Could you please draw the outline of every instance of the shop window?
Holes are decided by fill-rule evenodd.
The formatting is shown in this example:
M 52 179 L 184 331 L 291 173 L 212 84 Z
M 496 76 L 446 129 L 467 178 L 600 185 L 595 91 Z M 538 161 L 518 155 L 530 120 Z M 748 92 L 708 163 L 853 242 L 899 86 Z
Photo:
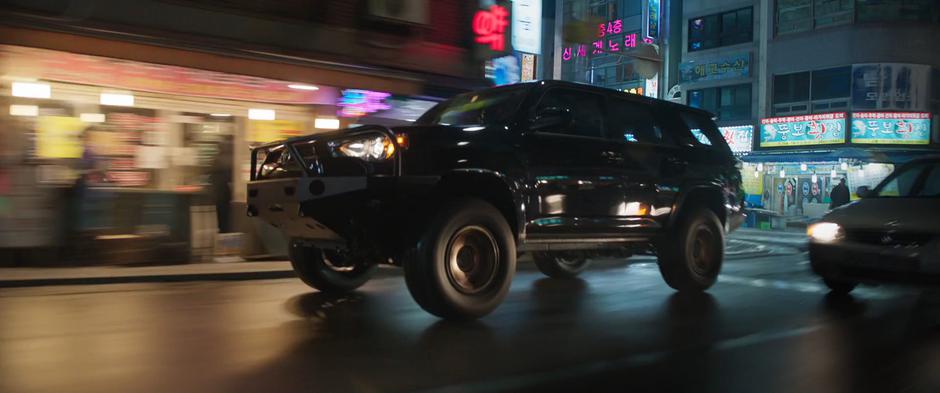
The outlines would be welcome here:
M 811 77 L 811 99 L 815 101 L 818 100 L 825 100 L 843 98 L 848 98 L 851 94 L 850 90 L 851 78 L 851 66 L 846 66 L 821 70 L 813 71 Z
M 690 19 L 688 29 L 688 52 L 697 51 L 748 42 L 753 40 L 753 25 L 752 8 L 749 7 L 712 15 Z
M 926 22 L 940 23 L 940 3 L 935 0 L 857 0 L 857 17 L 859 22 L 882 22 L 903 21 Z
M 717 115 L 719 120 L 745 120 L 751 118 L 751 84 L 741 84 L 743 85 L 726 86 L 713 88 L 693 90 L 689 91 L 688 96 L 688 105 L 694 107 L 703 109 L 711 112 Z
M 627 100 L 614 98 L 610 101 L 611 105 L 610 110 L 611 120 L 608 138 L 618 141 L 632 143 L 640 143 L 663 144 L 663 137 L 661 128 L 655 124 L 652 114 L 647 106 L 635 103 Z

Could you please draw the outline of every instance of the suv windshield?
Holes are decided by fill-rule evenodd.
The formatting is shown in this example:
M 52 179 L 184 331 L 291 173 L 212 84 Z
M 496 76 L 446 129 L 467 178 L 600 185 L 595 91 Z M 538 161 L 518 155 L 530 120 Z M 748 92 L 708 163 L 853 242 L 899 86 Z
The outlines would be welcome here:
M 462 94 L 440 103 L 420 117 L 415 124 L 422 125 L 484 125 L 503 124 L 515 113 L 525 94 L 526 88 L 514 86 L 506 88 L 498 88 L 476 92 Z
M 924 163 L 918 165 L 912 166 L 905 169 L 886 179 L 883 183 L 878 186 L 872 194 L 876 197 L 898 197 L 902 198 L 921 197 L 940 197 L 940 163 Z

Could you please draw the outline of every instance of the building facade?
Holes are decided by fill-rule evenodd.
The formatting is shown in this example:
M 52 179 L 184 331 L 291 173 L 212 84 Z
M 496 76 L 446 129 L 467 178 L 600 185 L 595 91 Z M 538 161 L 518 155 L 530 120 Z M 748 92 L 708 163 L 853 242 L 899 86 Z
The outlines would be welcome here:
M 742 170 L 750 205 L 776 220 L 768 220 L 762 225 L 782 225 L 786 222 L 813 220 L 829 209 L 828 191 L 843 178 L 854 194 L 859 187 L 873 187 L 896 166 L 914 157 L 938 153 L 938 115 L 940 111 L 940 19 L 940 3 L 929 0 L 689 0 L 682 2 L 682 53 L 675 79 L 666 80 L 677 101 L 712 111 L 733 147 L 740 144 L 745 164 Z
M 294 135 L 321 132 L 360 123 L 408 124 L 437 101 L 459 92 L 485 86 L 482 62 L 475 57 L 471 19 L 478 6 L 457 0 L 407 0 L 388 7 L 386 2 L 197 0 L 173 1 L 1 0 L 0 9 L 0 89 L 0 235 L 0 261 L 85 259 L 93 262 L 186 261 L 225 252 L 249 255 L 282 254 L 285 250 L 274 230 L 245 219 L 245 184 L 249 169 L 248 146 Z

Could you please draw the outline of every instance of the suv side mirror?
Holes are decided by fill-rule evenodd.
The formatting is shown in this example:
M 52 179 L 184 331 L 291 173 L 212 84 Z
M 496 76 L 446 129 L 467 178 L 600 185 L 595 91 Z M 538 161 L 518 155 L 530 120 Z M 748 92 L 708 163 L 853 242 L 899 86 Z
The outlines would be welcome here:
M 549 130 L 568 127 L 573 123 L 573 116 L 569 108 L 553 107 L 541 108 L 531 123 L 530 130 L 537 131 Z
M 870 196 L 871 192 L 868 186 L 859 186 L 856 191 L 856 195 L 861 198 L 865 198 L 869 196 Z

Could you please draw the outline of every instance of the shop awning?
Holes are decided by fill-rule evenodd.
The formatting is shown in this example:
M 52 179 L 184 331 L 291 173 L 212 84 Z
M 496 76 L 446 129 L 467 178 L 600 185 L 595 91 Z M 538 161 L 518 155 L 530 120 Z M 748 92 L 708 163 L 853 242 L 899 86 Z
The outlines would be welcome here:
M 779 162 L 783 163 L 796 162 L 836 162 L 840 160 L 856 160 L 864 162 L 876 162 L 900 164 L 916 158 L 940 154 L 940 150 L 934 149 L 908 149 L 904 150 L 892 149 L 880 149 L 872 148 L 866 149 L 855 147 L 848 147 L 830 150 L 796 151 L 792 150 L 784 151 L 763 151 L 753 152 L 741 158 L 745 162 Z

